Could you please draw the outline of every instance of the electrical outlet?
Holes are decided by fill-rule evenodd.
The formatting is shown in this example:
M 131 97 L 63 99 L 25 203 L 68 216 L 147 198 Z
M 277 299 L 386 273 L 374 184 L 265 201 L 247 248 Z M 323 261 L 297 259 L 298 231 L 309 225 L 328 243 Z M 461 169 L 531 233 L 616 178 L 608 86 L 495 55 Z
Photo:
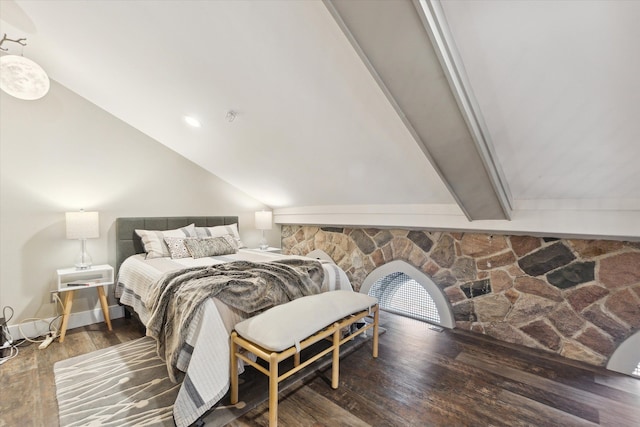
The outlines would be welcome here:
M 51 291 L 50 294 L 50 303 L 56 303 L 56 296 L 58 292 L 56 291 Z

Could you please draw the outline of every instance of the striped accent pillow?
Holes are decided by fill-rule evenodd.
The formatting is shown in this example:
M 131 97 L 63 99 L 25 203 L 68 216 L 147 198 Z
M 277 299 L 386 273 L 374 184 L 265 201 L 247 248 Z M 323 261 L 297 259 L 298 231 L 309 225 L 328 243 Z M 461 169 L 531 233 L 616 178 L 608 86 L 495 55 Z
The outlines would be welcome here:
M 196 233 L 198 238 L 215 237 L 221 237 L 225 235 L 231 235 L 235 240 L 238 248 L 244 248 L 246 247 L 241 240 L 239 234 L 238 227 L 238 223 L 233 224 L 220 226 L 206 227 L 195 227 Z
M 148 259 L 164 257 L 170 257 L 171 255 L 168 247 L 164 240 L 165 237 L 196 237 L 195 225 L 193 224 L 188 225 L 188 226 L 173 230 L 166 230 L 162 231 L 156 230 L 140 230 L 136 229 L 135 231 L 141 239 L 146 253 L 146 258 Z

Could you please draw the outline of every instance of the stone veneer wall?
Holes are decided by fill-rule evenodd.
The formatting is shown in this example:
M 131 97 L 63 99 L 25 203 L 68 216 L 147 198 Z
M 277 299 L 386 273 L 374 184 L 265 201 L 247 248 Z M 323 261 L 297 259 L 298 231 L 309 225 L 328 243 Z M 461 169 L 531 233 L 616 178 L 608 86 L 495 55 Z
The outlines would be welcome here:
M 640 328 L 640 243 L 615 241 L 543 238 L 523 236 L 399 230 L 298 226 L 284 225 L 282 229 L 282 245 L 284 253 L 304 255 L 315 249 L 322 249 L 347 273 L 355 289 L 359 289 L 365 278 L 378 267 L 392 260 L 403 260 L 421 270 L 433 280 L 449 299 L 456 321 L 456 327 L 488 335 L 509 342 L 541 349 L 603 367 L 618 345 Z

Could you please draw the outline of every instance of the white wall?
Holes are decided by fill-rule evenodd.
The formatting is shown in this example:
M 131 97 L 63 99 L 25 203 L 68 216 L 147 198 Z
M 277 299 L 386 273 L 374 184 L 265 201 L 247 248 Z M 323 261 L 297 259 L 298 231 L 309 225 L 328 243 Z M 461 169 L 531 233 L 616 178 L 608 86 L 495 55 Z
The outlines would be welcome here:
M 57 268 L 72 266 L 80 247 L 79 241 L 65 240 L 64 212 L 82 209 L 100 211 L 100 238 L 88 240 L 87 247 L 95 264 L 115 262 L 115 218 L 125 216 L 239 215 L 241 237 L 248 246 L 257 246 L 261 233 L 253 228 L 253 212 L 265 206 L 215 176 L 170 150 L 52 80 L 50 93 L 38 101 L 21 101 L 0 92 L 0 308 L 10 306 L 16 311 L 10 325 L 30 317 L 47 318 L 55 315 L 55 305 L 50 303 L 49 291 L 55 288 L 54 275 Z M 73 312 L 92 310 L 99 306 L 93 291 L 77 292 Z M 279 246 L 279 226 L 268 233 L 269 244 Z

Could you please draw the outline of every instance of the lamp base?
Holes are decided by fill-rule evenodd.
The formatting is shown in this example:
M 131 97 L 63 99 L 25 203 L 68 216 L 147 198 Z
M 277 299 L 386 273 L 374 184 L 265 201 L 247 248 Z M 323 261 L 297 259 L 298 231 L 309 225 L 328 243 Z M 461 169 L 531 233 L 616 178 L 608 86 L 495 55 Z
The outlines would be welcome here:
M 85 253 L 78 256 L 77 261 L 76 259 L 75 265 L 76 269 L 81 270 L 90 269 L 92 265 L 92 261 L 90 256 L 89 255 Z
M 265 236 L 264 230 L 262 230 L 262 237 L 259 245 L 259 249 L 265 251 L 263 250 L 267 250 L 269 246 L 267 242 L 267 240 Z
M 92 260 L 91 256 L 87 253 L 86 248 L 86 239 L 81 239 L 81 250 L 80 254 L 76 257 L 75 265 L 76 269 L 81 270 L 90 269 L 92 265 Z

